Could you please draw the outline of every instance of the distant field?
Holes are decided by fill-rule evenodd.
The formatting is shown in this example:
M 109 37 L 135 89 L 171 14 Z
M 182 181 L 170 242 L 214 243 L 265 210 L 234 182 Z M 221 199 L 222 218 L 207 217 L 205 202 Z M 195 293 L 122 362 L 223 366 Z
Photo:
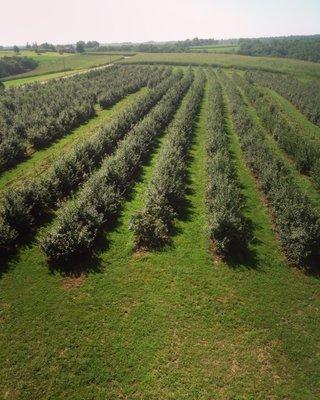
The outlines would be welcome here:
M 23 78 L 67 71 L 85 69 L 110 63 L 120 59 L 123 56 L 108 54 L 85 54 L 81 55 L 77 54 L 66 54 L 60 55 L 57 53 L 46 53 L 39 55 L 29 51 L 22 51 L 20 55 L 31 57 L 36 60 L 39 64 L 37 68 L 29 72 L 13 76 L 6 79 L 7 81 Z M 0 53 L 0 57 L 13 54 L 13 52 L 1 51 Z
M 200 53 L 204 51 L 206 52 L 221 53 L 234 53 L 239 50 L 239 46 L 237 45 L 206 45 L 202 46 L 194 46 L 190 48 L 190 51 Z
M 125 60 L 128 63 L 136 62 L 147 63 L 154 63 L 197 64 L 201 65 L 205 64 L 224 67 L 236 67 L 242 69 L 260 69 L 293 74 L 303 78 L 320 78 L 320 64 L 316 63 L 298 60 L 280 58 L 264 57 L 256 57 L 231 54 L 207 53 L 139 53 Z

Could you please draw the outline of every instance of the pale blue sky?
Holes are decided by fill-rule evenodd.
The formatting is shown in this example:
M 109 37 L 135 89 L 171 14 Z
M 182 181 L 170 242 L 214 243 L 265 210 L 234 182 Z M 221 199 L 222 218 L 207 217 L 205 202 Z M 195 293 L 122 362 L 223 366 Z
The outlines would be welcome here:
M 0 0 L 1 19 L 0 28 L 0 45 L 23 44 L 35 41 L 39 42 L 68 43 L 83 40 L 96 40 L 104 42 L 180 40 L 197 36 L 204 38 L 208 37 L 223 38 L 272 36 L 296 34 L 311 34 L 320 33 L 320 0 L 158 0 L 11 0 Z

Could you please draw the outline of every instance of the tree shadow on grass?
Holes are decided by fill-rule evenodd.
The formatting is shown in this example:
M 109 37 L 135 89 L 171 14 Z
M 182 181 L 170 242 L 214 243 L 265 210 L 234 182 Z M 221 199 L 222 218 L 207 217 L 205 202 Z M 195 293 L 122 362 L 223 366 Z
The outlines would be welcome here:
M 320 279 L 320 256 L 310 259 L 302 268 L 301 268 L 304 274 L 308 276 L 311 276 L 315 278 Z
M 78 277 L 84 274 L 95 273 L 100 273 L 102 270 L 102 265 L 100 257 L 93 253 L 89 251 L 84 252 L 77 256 L 71 257 L 67 260 L 59 261 L 48 261 L 48 266 L 50 273 L 54 274 L 58 273 L 63 276 L 74 277 Z M 100 247 L 103 248 L 103 245 Z
M 0 252 L 0 279 L 7 273 L 12 269 L 19 259 L 19 255 L 17 251 L 13 250 L 14 251 L 4 251 Z
M 257 244 L 257 239 L 253 239 L 250 243 L 246 243 L 246 244 L 240 247 L 236 248 L 229 254 L 224 257 L 225 262 L 230 268 L 235 269 L 239 269 L 243 268 L 247 269 L 258 270 L 260 269 L 259 264 L 259 260 L 257 256 L 257 251 L 249 245 Z

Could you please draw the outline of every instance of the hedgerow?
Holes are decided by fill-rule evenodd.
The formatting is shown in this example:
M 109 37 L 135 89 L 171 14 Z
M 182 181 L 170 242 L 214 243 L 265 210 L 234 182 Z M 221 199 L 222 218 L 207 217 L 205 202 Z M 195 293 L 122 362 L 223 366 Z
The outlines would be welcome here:
M 191 84 L 193 76 L 189 71 L 182 80 L 174 85 L 157 105 L 124 139 L 114 155 L 106 159 L 98 172 L 92 176 L 84 186 L 77 197 L 71 204 L 67 203 L 60 211 L 55 224 L 43 237 L 40 243 L 42 248 L 50 260 L 65 260 L 71 257 L 88 251 L 92 248 L 98 233 L 118 212 L 133 184 L 136 175 L 141 165 L 152 149 L 155 140 L 170 120 L 182 97 Z
M 146 202 L 144 208 L 133 216 L 130 222 L 130 228 L 134 233 L 135 242 L 138 247 L 149 248 L 154 248 L 164 245 L 169 239 L 173 220 L 185 196 L 188 160 L 188 152 L 192 143 L 195 120 L 198 113 L 203 93 L 205 81 L 204 73 L 201 71 L 197 76 L 186 97 L 185 102 L 178 112 L 167 133 L 167 139 L 161 152 L 148 188 Z
M 26 183 L 19 187 L 7 190 L 0 205 L 0 220 L 6 228 L 0 231 L 0 249 L 11 249 L 24 236 L 30 231 L 41 216 L 47 214 L 56 204 L 67 196 L 90 176 L 94 168 L 99 166 L 104 156 L 111 153 L 115 148 L 117 144 L 134 125 L 149 112 L 149 111 L 169 89 L 173 85 L 180 81 L 181 73 L 179 72 L 159 83 L 155 88 L 140 96 L 136 102 L 119 113 L 118 117 L 100 128 L 94 135 L 76 145 L 72 150 L 56 160 L 44 176 Z M 16 225 L 16 221 L 20 220 L 21 214 L 24 220 L 23 224 Z
M 245 198 L 242 193 L 230 149 L 230 142 L 226 125 L 222 91 L 220 84 L 211 72 L 209 79 L 207 122 L 206 147 L 207 153 L 207 179 L 206 202 L 209 213 L 209 226 L 211 238 L 214 243 L 214 249 L 219 255 L 228 256 L 245 250 L 251 237 L 250 224 L 248 220 L 244 215 Z
M 249 116 L 246 105 L 239 91 L 234 84 L 223 72 L 219 74 L 224 83 L 231 101 L 233 123 L 239 135 L 240 143 L 247 162 L 253 173 L 257 176 L 260 187 L 266 196 L 274 217 L 281 243 L 289 261 L 293 263 L 305 266 L 309 266 L 319 259 L 320 253 L 319 245 L 320 241 L 320 220 L 318 212 L 314 209 L 306 195 L 301 191 L 287 167 L 281 158 L 272 151 L 260 127 Z
M 19 74 L 35 69 L 38 65 L 38 62 L 32 58 L 30 57 L 13 56 L 11 57 L 5 56 L 0 58 L 0 78 L 9 77 L 7 76 Z

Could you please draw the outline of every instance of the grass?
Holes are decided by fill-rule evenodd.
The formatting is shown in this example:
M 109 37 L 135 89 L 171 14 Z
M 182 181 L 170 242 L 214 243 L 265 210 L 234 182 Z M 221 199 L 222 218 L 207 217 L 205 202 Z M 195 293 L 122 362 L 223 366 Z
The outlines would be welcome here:
M 122 56 L 105 54 L 70 54 L 66 53 L 61 55 L 57 53 L 46 53 L 38 55 L 33 52 L 25 51 L 20 54 L 25 55 L 33 58 L 40 64 L 34 69 L 25 73 L 9 77 L 4 79 L 5 82 L 13 81 L 17 81 L 17 79 L 22 79 L 44 75 L 48 78 L 48 75 L 58 73 L 69 71 L 82 70 L 104 65 L 111 63 L 122 58 Z
M 255 182 L 245 165 L 237 137 L 228 118 L 233 153 L 247 203 L 246 213 L 252 219 L 257 240 L 251 245 L 254 256 L 251 265 L 229 265 L 212 261 L 206 226 L 207 216 L 204 202 L 205 180 L 205 116 L 207 101 L 205 97 L 201 110 L 192 151 L 185 213 L 177 222 L 172 244 L 160 252 L 135 254 L 133 250 L 133 238 L 127 227 L 131 215 L 143 205 L 145 194 L 163 139 L 150 163 L 144 169 L 131 199 L 126 204 L 119 222 L 113 231 L 107 234 L 107 248 L 99 254 L 100 272 L 74 278 L 49 273 L 43 255 L 35 243 L 24 248 L 10 264 L 10 268 L 0 281 L 0 396 L 7 399 L 146 399 L 220 400 L 279 399 L 304 400 L 317 398 L 320 390 L 319 376 L 320 346 L 318 338 L 320 297 L 319 280 L 287 266 L 273 234 L 267 210 L 262 204 Z
M 290 73 L 299 77 L 306 78 L 320 78 L 320 63 L 316 63 L 298 60 L 281 58 L 263 57 L 256 57 L 232 54 L 204 53 L 137 53 L 136 55 L 122 61 L 126 63 L 133 63 L 137 62 L 142 63 L 162 63 L 189 64 L 210 65 L 228 68 L 234 67 L 240 69 L 258 69 L 286 73 Z
M 0 192 L 4 189 L 13 184 L 15 184 L 27 179 L 31 179 L 45 172 L 55 158 L 59 157 L 78 142 L 87 138 L 103 124 L 110 119 L 115 116 L 124 108 L 135 101 L 140 94 L 147 90 L 147 88 L 143 88 L 135 93 L 127 96 L 112 107 L 107 109 L 102 109 L 98 106 L 96 106 L 96 116 L 92 118 L 86 123 L 75 129 L 65 136 L 51 145 L 50 147 L 34 152 L 30 157 L 13 168 L 5 172 L 0 175 Z

